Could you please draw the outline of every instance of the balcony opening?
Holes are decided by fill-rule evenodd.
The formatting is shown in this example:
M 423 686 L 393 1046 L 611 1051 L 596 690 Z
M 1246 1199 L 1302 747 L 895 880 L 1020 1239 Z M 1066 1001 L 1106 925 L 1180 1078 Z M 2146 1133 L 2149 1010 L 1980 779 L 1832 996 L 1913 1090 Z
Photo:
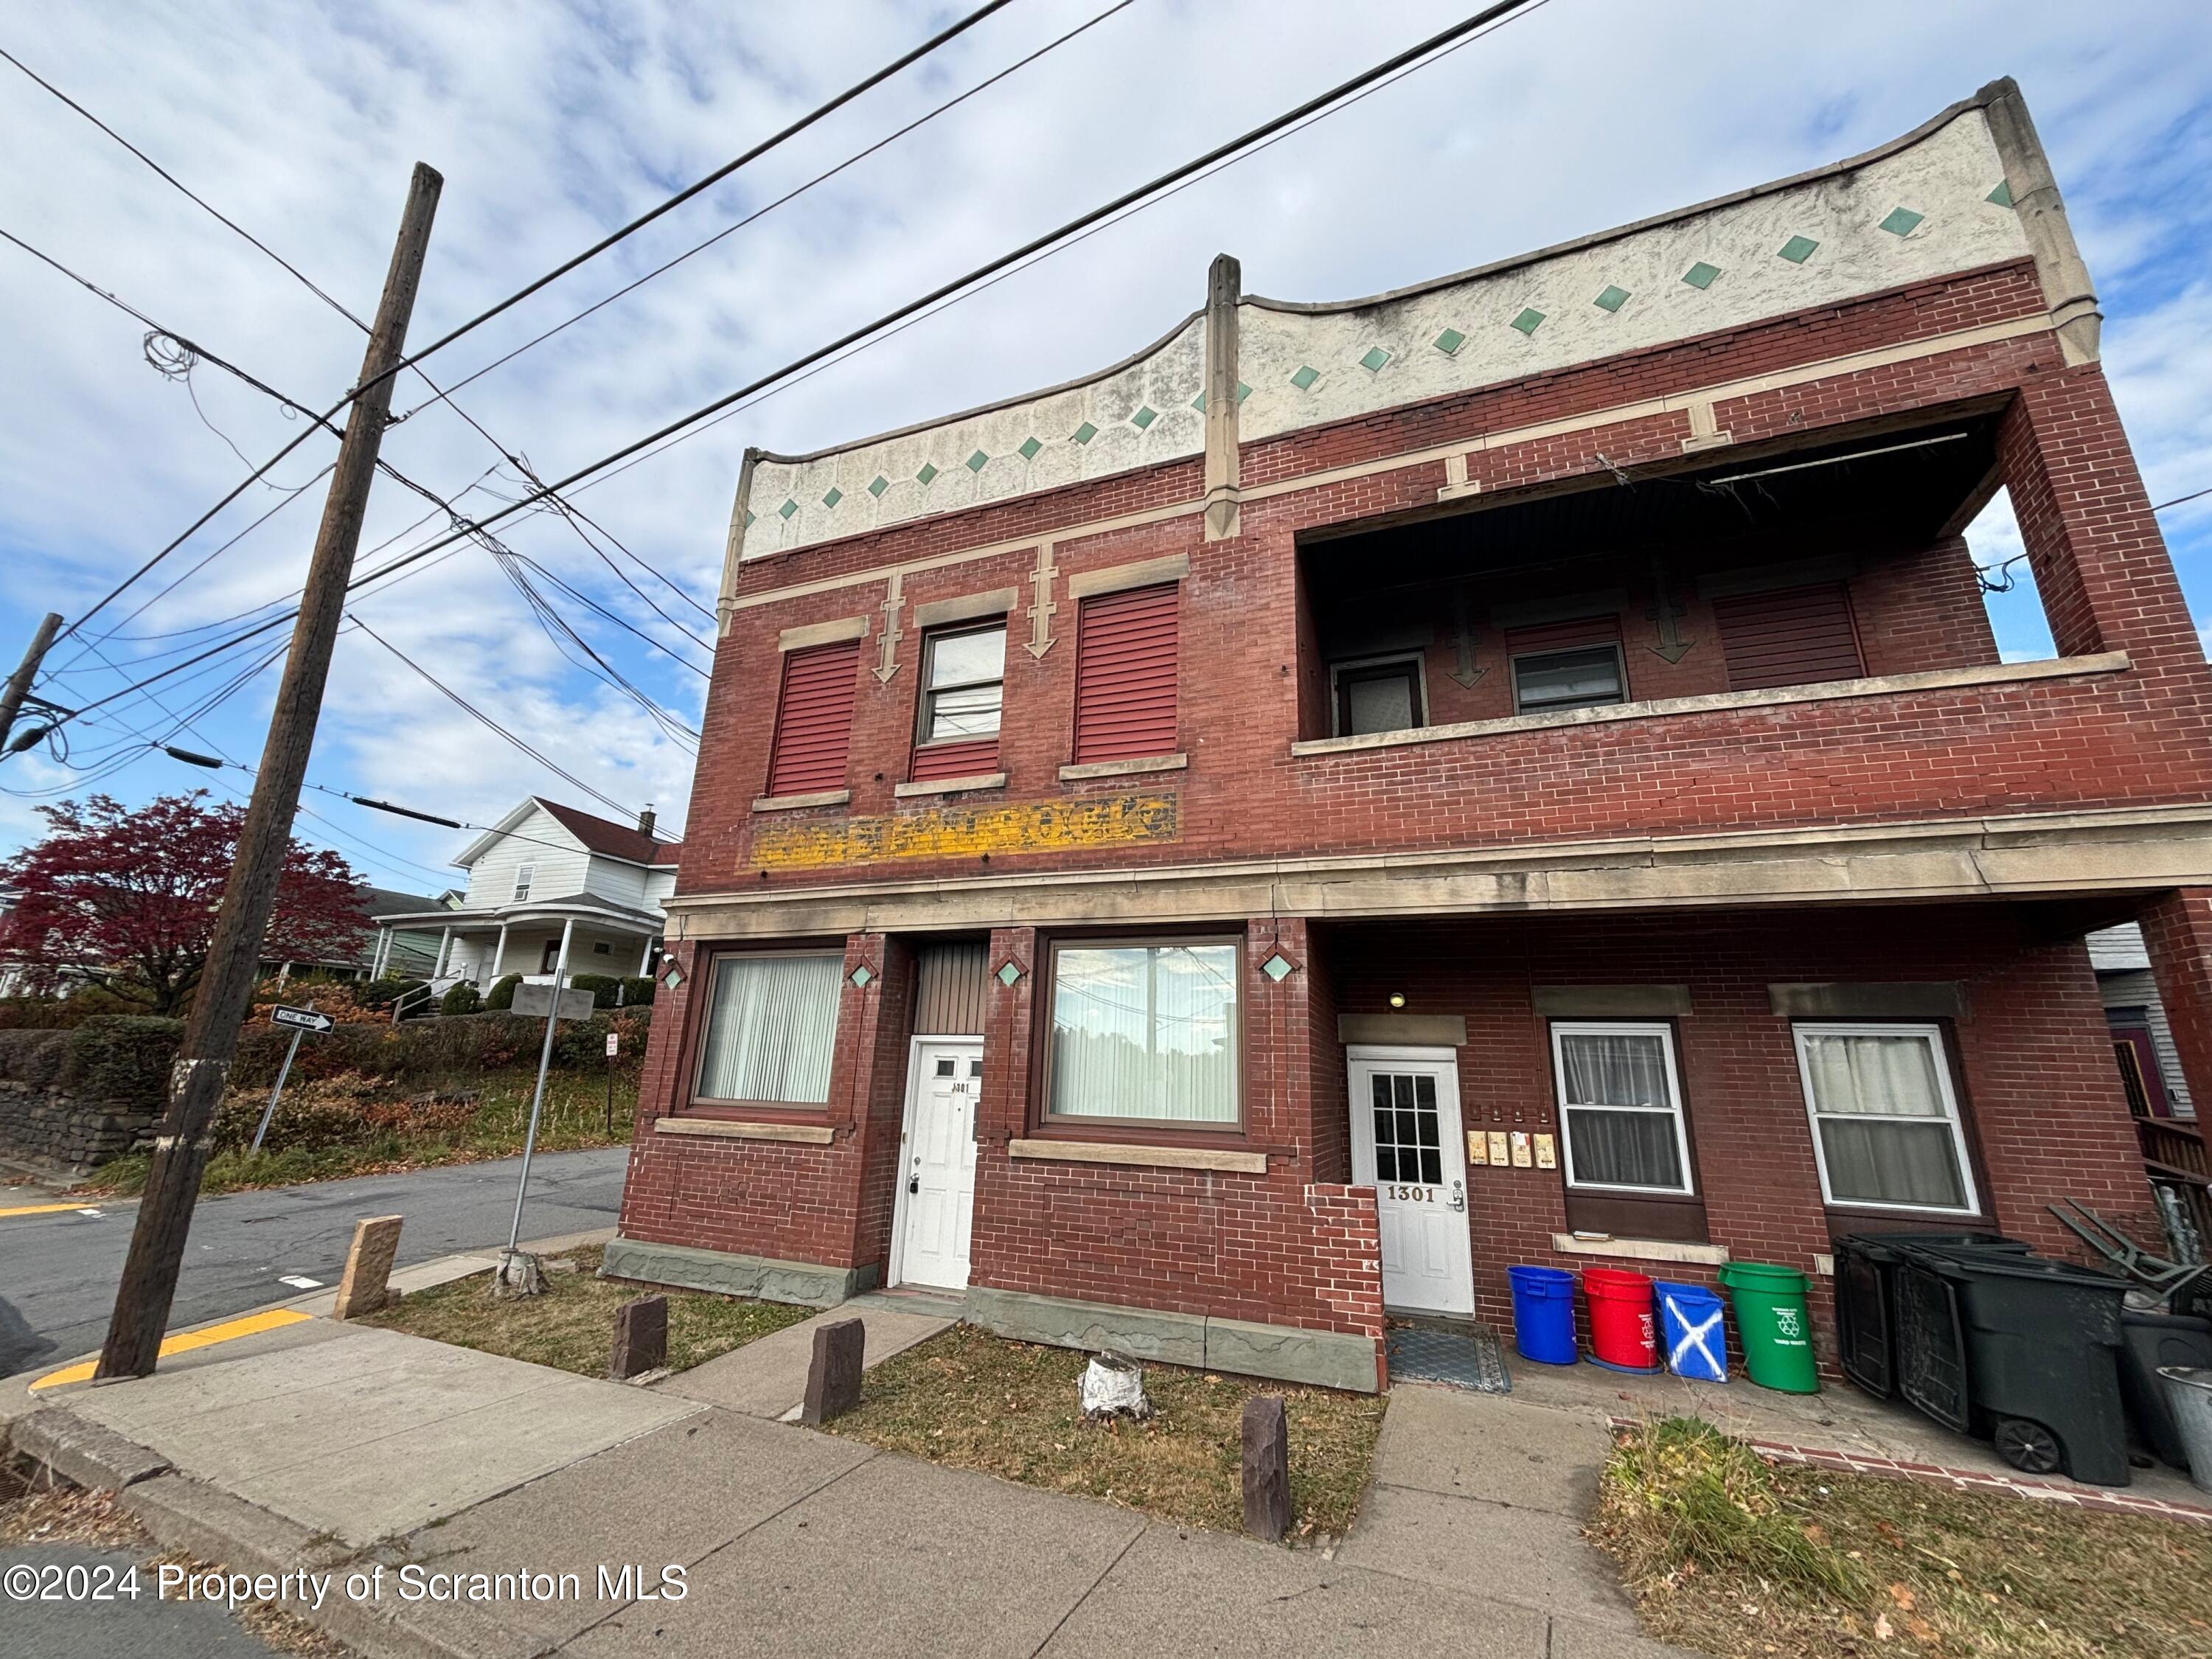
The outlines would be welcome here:
M 1301 738 L 1322 739 L 1690 696 L 1996 665 L 2002 659 L 1965 530 L 1996 496 L 1995 415 L 1979 410 L 1915 428 L 1871 430 L 1814 445 L 1738 447 L 1701 465 L 1657 476 L 1643 468 L 1537 496 L 1472 498 L 1419 517 L 1310 533 L 1300 544 Z

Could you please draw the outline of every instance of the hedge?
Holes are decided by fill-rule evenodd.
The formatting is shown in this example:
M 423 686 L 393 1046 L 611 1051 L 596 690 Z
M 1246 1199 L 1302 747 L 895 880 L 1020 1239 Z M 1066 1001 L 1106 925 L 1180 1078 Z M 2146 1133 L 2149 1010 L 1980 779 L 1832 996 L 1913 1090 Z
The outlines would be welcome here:
M 477 987 L 465 980 L 449 988 L 440 1000 L 441 1016 L 456 1016 L 473 1014 L 478 1011 L 482 1000 Z
M 623 979 L 622 1005 L 629 1007 L 649 1007 L 653 1002 L 657 982 L 652 976 L 632 976 Z
M 623 981 L 617 976 L 592 973 L 579 973 L 572 975 L 568 983 L 573 988 L 586 990 L 592 994 L 595 1008 L 611 1008 L 617 1006 Z
M 292 1074 L 303 1081 L 352 1073 L 434 1085 L 522 1063 L 534 1064 L 544 1036 L 544 1020 L 499 1011 L 390 1024 L 345 1024 L 302 1039 Z M 624 1064 L 640 1056 L 650 1020 L 649 1009 L 610 1011 L 582 1022 L 562 1022 L 558 1030 L 553 1059 L 556 1068 L 598 1068 L 605 1064 L 604 1044 L 609 1030 L 623 1030 Z M 287 1030 L 262 1024 L 242 1033 L 232 1078 L 234 1087 L 268 1086 L 274 1079 L 289 1036 Z
M 125 1109 L 159 1113 L 166 1103 L 170 1071 L 181 1043 L 185 1021 L 170 1018 L 112 1015 L 88 1019 L 72 1032 L 58 1082 L 70 1094 L 114 1104 Z
M 497 980 L 485 997 L 483 1007 L 486 1011 L 504 1012 L 510 1010 L 516 988 L 522 982 L 523 977 L 520 974 L 510 974 Z

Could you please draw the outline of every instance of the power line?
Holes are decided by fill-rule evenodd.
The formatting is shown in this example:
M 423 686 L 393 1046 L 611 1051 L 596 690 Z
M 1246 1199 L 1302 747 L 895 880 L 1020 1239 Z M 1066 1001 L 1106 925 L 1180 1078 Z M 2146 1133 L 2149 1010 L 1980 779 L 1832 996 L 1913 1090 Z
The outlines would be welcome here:
M 717 413 L 799 374 L 1077 234 L 1312 119 L 1317 119 L 1380 83 L 1441 58 L 1477 32 L 1532 4 L 1532 0 L 1500 0 L 1471 16 L 1241 135 L 885 314 L 513 502 L 475 522 L 479 531 L 678 435 Z M 472 532 L 456 531 L 350 580 L 349 591 L 381 579 L 453 544 Z M 283 623 L 289 617 L 281 615 L 151 678 L 161 678 Z M 85 705 L 94 708 L 122 693 Z
M 1117 0 L 1117 3 L 991 76 L 739 219 L 557 324 L 468 374 L 440 396 L 447 397 L 488 374 L 751 224 L 983 92 L 1129 7 L 1135 0 Z M 396 417 L 406 421 L 439 400 L 435 397 Z

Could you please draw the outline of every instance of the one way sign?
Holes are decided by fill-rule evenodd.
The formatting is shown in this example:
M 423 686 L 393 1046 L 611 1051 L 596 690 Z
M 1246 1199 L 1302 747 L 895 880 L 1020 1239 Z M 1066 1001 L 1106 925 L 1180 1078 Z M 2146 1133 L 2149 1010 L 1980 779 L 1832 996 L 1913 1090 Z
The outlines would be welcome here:
M 272 1022 L 278 1025 L 320 1033 L 331 1030 L 336 1023 L 332 1017 L 310 1009 L 278 1006 L 271 1010 Z

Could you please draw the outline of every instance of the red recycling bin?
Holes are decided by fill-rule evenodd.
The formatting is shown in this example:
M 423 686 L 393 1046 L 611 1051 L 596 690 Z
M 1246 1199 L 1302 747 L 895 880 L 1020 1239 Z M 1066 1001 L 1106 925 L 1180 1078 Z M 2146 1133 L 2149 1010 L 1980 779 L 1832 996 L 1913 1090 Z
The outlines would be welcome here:
M 1599 1364 L 1624 1371 L 1650 1372 L 1661 1368 L 1652 1279 L 1646 1274 L 1624 1270 L 1589 1267 L 1581 1276 L 1588 1301 L 1593 1360 Z

